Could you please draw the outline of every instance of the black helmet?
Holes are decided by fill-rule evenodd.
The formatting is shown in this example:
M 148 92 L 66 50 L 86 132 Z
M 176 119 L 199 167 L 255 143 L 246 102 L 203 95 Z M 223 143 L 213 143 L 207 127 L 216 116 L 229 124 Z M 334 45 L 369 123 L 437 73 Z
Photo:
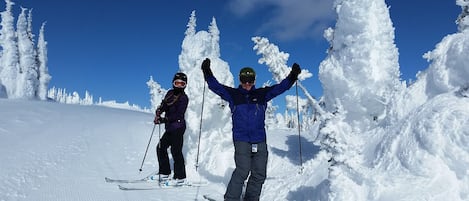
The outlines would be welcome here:
M 176 88 L 180 88 L 184 89 L 186 86 L 187 81 L 187 77 L 186 74 L 182 73 L 183 72 L 179 72 L 175 74 L 173 78 L 173 87 Z
M 179 72 L 175 74 L 172 81 L 174 81 L 178 79 L 182 80 L 183 81 L 187 82 L 187 78 L 186 74 L 182 73 L 183 72 Z

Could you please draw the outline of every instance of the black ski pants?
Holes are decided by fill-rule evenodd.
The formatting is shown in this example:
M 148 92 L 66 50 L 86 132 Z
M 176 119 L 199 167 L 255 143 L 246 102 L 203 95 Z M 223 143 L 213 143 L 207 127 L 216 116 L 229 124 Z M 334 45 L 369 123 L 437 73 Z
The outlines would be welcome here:
M 182 151 L 184 134 L 186 128 L 184 127 L 171 131 L 166 131 L 161 138 L 159 143 L 157 146 L 157 153 L 159 165 L 159 174 L 164 174 L 169 175 L 171 174 L 170 163 L 167 150 L 170 147 L 171 154 L 173 158 L 174 162 L 174 174 L 173 179 L 182 179 L 186 178 L 185 163 Z
M 240 201 L 242 193 L 244 182 L 249 176 L 245 192 L 244 201 L 258 201 L 260 196 L 263 184 L 266 178 L 266 173 L 268 156 L 268 152 L 266 143 L 262 142 L 257 144 L 257 152 L 252 152 L 252 144 L 247 142 L 236 141 L 234 142 L 235 152 L 235 161 L 236 167 L 233 172 L 224 197 L 226 201 Z

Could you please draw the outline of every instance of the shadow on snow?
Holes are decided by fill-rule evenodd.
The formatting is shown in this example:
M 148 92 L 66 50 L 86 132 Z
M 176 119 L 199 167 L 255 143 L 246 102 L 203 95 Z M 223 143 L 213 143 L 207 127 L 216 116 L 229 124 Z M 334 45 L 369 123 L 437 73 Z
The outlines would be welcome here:
M 319 153 L 320 149 L 320 147 L 313 144 L 313 142 L 309 141 L 305 138 L 304 137 L 292 136 L 288 136 L 288 137 L 285 143 L 288 147 L 287 151 L 273 147 L 271 149 L 272 153 L 281 157 L 285 157 L 289 159 L 291 163 L 297 164 L 300 160 L 300 149 L 299 142 L 301 139 L 301 149 L 302 161 L 304 162 L 312 159 Z
M 315 187 L 305 186 L 307 187 L 301 187 L 299 188 L 295 191 L 289 192 L 288 196 L 287 197 L 288 200 L 308 200 L 323 201 L 327 201 L 330 187 L 330 183 L 329 180 L 324 180 L 319 184 Z

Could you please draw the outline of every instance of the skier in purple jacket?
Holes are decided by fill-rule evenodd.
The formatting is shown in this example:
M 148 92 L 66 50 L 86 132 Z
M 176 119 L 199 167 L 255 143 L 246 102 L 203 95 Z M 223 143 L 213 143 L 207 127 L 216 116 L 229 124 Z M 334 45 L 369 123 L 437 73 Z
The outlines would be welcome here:
M 185 114 L 188 104 L 188 98 L 184 91 L 187 81 L 187 75 L 178 71 L 173 78 L 173 89 L 169 90 L 156 111 L 156 115 L 154 121 L 155 124 L 165 123 L 165 131 L 157 147 L 157 153 L 159 165 L 159 174 L 156 179 L 163 180 L 168 179 L 171 172 L 167 150 L 170 146 L 171 153 L 174 161 L 174 173 L 173 177 L 177 182 L 184 183 L 186 176 L 185 163 L 182 151 L 183 145 L 183 137 L 186 129 Z M 166 113 L 164 117 L 161 117 L 162 113 Z

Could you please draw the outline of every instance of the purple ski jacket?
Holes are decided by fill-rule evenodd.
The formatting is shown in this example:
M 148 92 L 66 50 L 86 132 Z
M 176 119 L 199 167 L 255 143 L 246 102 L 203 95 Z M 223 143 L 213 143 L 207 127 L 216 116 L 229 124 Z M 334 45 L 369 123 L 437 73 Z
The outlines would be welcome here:
M 161 115 L 164 111 L 166 120 L 165 127 L 166 131 L 172 131 L 181 128 L 186 128 L 185 115 L 186 110 L 188 105 L 188 98 L 186 94 L 185 94 L 183 90 L 176 90 L 172 89 L 167 92 L 161 104 L 156 111 L 157 115 Z

